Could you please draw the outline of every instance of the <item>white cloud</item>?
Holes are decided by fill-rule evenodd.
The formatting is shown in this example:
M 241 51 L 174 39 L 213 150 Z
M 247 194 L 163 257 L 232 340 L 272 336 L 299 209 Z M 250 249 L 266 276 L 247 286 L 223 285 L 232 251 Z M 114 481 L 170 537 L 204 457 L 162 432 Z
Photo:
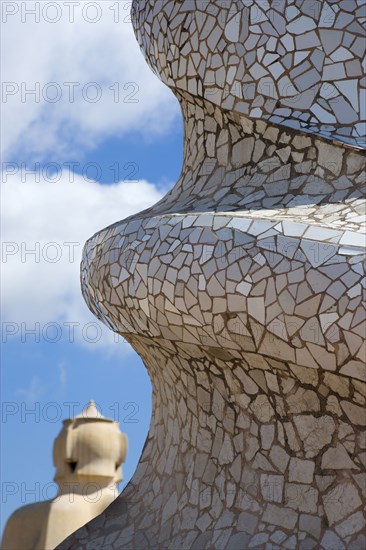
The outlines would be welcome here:
M 161 198 L 162 194 L 155 185 L 145 181 L 103 185 L 65 172 L 58 183 L 53 184 L 43 181 L 37 182 L 29 176 L 26 183 L 22 183 L 20 174 L 8 178 L 2 189 L 2 202 L 4 206 L 2 214 L 2 286 L 3 328 L 7 333 L 9 342 L 13 337 L 10 332 L 18 330 L 14 338 L 20 338 L 27 329 L 38 328 L 41 340 L 50 341 L 59 337 L 70 339 L 73 333 L 75 340 L 90 343 L 95 339 L 101 338 L 101 343 L 110 346 L 115 337 L 106 327 L 101 337 L 94 325 L 97 321 L 87 308 L 81 294 L 79 279 L 80 262 L 83 245 L 96 231 L 152 205 Z M 30 335 L 29 340 L 34 342 L 34 336 Z M 64 323 L 76 323 L 74 327 Z M 89 322 L 93 325 L 87 328 Z
M 67 381 L 67 373 L 66 366 L 65 362 L 61 362 L 58 364 L 59 378 L 59 382 L 61 386 L 65 386 Z
M 16 390 L 16 394 L 22 396 L 26 404 L 33 404 L 37 402 L 45 393 L 47 389 L 38 376 L 34 375 L 31 380 L 29 385 L 25 388 L 19 388 Z
M 110 136 L 121 135 L 135 131 L 150 137 L 152 133 L 163 133 L 169 128 L 179 111 L 178 104 L 173 95 L 149 69 L 137 44 L 129 18 L 130 1 L 119 2 L 107 0 L 96 2 L 83 1 L 75 2 L 28 2 L 3 2 L 17 13 L 6 15 L 3 7 L 2 44 L 2 77 L 6 100 L 3 106 L 3 152 L 8 156 L 23 155 L 22 160 L 47 158 L 48 153 L 63 154 L 73 153 L 97 146 L 100 141 Z M 92 98 L 98 89 L 91 87 L 84 87 L 95 82 L 102 93 L 101 99 L 95 103 L 88 102 L 84 97 Z M 75 102 L 69 102 L 73 85 L 64 83 L 80 83 L 74 88 Z M 36 89 L 40 99 L 24 92 L 30 89 Z M 62 99 L 53 103 L 46 99 L 56 97 L 62 91 Z M 70 14 L 70 4 L 74 4 L 74 23 Z M 40 21 L 36 23 L 35 16 L 28 12 L 35 9 Z M 52 82 L 57 84 L 57 88 L 50 86 Z M 59 22 L 49 22 L 59 17 Z M 119 101 L 115 103 L 118 89 Z M 99 6 L 100 14 L 96 10 L 95 5 Z M 100 19 L 91 24 L 93 18 Z

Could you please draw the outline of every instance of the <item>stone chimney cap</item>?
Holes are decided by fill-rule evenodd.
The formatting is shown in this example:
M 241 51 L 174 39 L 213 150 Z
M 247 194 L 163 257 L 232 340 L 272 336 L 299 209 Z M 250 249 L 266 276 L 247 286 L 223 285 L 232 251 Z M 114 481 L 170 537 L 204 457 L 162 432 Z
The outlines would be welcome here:
M 70 419 L 64 420 L 64 423 L 72 422 L 89 421 L 87 420 L 94 421 L 114 422 L 113 420 L 102 415 L 95 404 L 94 400 L 90 400 L 82 412 L 78 415 Z

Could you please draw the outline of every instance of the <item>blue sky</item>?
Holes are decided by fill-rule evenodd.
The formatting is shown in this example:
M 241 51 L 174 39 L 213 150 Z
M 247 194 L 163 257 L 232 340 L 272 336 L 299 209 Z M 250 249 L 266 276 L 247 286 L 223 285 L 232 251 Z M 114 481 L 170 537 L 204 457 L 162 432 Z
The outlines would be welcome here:
M 182 161 L 182 125 L 177 101 L 149 70 L 135 42 L 127 15 L 127 1 L 122 0 L 120 14 L 110 9 L 116 2 L 101 2 L 100 20 L 91 23 L 94 14 L 75 11 L 73 22 L 60 1 L 60 20 L 51 24 L 52 13 L 39 13 L 39 20 L 21 11 L 22 3 L 29 7 L 36 2 L 18 3 L 19 11 L 2 18 L 3 79 L 8 84 L 6 101 L 2 105 L 2 290 L 1 398 L 2 402 L 1 457 L 2 504 L 1 529 L 11 513 L 21 505 L 54 496 L 52 453 L 52 444 L 61 427 L 63 419 L 79 412 L 93 398 L 104 415 L 118 420 L 129 439 L 129 450 L 124 469 L 124 484 L 130 479 L 136 467 L 148 430 L 151 412 L 151 384 L 141 360 L 126 342 L 118 341 L 87 311 L 79 289 L 79 261 L 84 240 L 99 229 L 155 203 L 178 178 Z M 93 103 L 79 93 L 71 102 L 63 83 L 76 81 L 80 90 L 95 82 L 103 97 Z M 53 90 L 62 89 L 62 98 L 53 103 L 43 98 Z M 138 102 L 126 102 L 130 88 L 132 81 Z M 116 82 L 121 93 L 118 102 L 113 96 Z M 26 93 L 33 87 L 37 95 Z

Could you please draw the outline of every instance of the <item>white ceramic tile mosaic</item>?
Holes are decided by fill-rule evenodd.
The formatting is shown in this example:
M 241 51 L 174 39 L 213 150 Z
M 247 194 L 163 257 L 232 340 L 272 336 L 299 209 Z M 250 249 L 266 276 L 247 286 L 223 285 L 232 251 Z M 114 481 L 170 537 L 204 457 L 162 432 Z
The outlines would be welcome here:
M 59 550 L 128 549 L 223 549 L 364 550 L 366 543 L 363 511 L 366 500 L 365 280 L 364 275 L 365 243 L 365 73 L 365 3 L 357 0 L 254 0 L 212 1 L 134 0 L 133 21 L 138 40 L 150 66 L 173 91 L 181 104 L 185 131 L 184 167 L 176 185 L 156 206 L 100 231 L 86 243 L 82 268 L 82 290 L 87 303 L 97 317 L 128 340 L 143 359 L 153 384 L 154 410 L 150 431 L 137 471 L 122 495 L 105 513 L 62 544 Z

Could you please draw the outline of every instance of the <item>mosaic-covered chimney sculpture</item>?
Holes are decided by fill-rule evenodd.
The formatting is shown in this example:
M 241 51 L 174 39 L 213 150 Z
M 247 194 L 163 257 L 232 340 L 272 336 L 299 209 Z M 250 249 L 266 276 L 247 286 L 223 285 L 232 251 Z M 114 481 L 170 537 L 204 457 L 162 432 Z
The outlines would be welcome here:
M 149 435 L 135 476 L 120 497 L 104 514 L 71 537 L 60 549 L 231 549 L 362 550 L 366 544 L 364 528 L 366 437 L 365 385 L 364 220 L 365 75 L 362 66 L 365 48 L 365 6 L 361 0 L 284 0 L 265 2 L 258 0 L 203 1 L 135 0 L 132 13 L 136 36 L 151 68 L 172 90 L 182 106 L 185 137 L 184 167 L 176 186 L 154 207 L 113 225 L 93 236 L 85 247 L 82 269 L 82 286 L 85 299 L 96 316 L 128 340 L 146 364 L 153 386 L 153 415 Z
M 58 495 L 53 499 L 27 505 L 16 510 L 7 522 L 1 546 L 2 550 L 51 550 L 77 529 L 97 516 L 118 496 L 117 484 L 122 480 L 122 462 L 126 460 L 127 446 L 127 436 L 120 432 L 118 423 L 101 415 L 94 402 L 90 401 L 82 413 L 75 417 L 63 421 L 63 428 L 55 440 L 53 450 L 53 460 L 56 470 L 54 479 L 58 487 Z

